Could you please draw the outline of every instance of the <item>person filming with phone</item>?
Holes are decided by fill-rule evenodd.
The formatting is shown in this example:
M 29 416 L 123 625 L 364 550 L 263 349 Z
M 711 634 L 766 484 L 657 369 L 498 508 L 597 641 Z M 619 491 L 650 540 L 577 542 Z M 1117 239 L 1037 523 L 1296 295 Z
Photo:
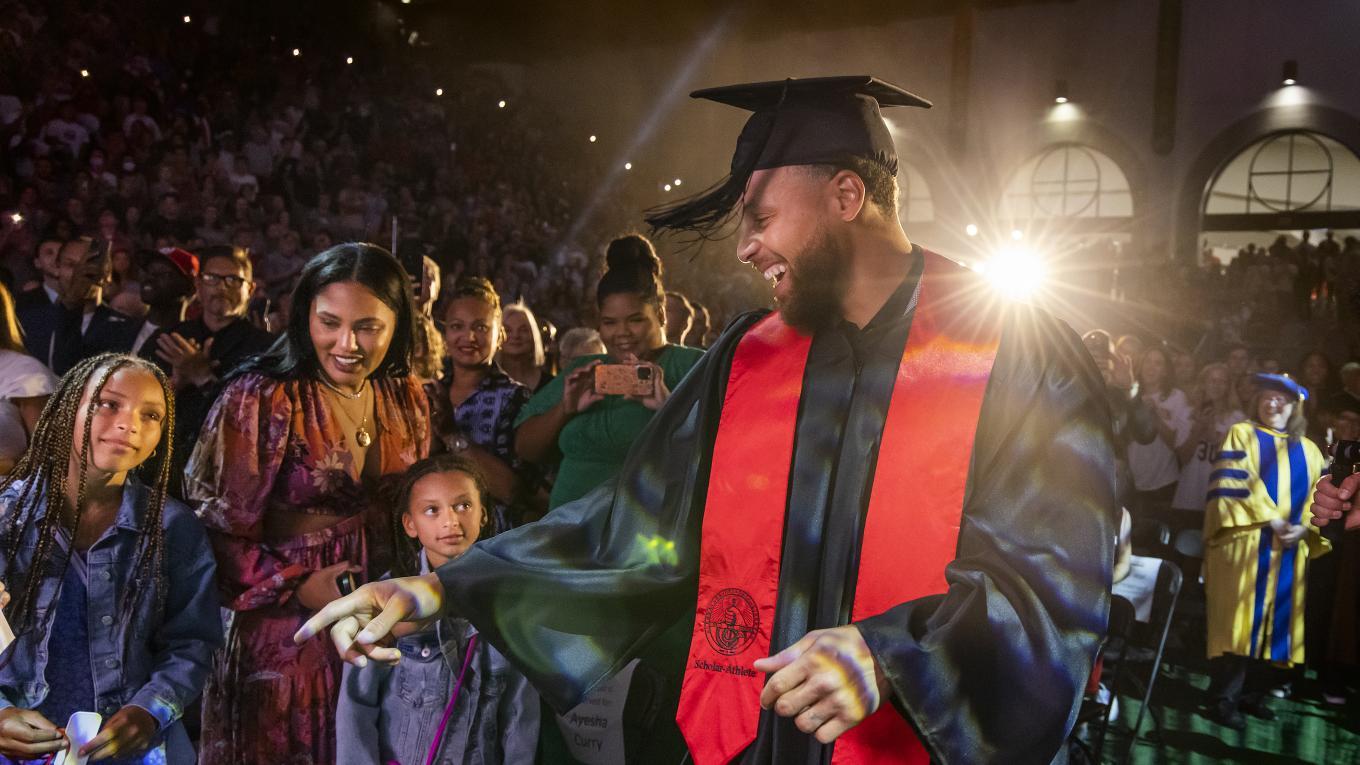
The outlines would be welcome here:
M 702 350 L 667 343 L 665 302 L 661 263 L 648 239 L 632 233 L 611 241 L 606 252 L 607 268 L 598 285 L 599 332 L 607 353 L 579 357 L 559 376 L 537 393 L 524 407 L 517 420 L 516 449 L 521 458 L 539 464 L 550 460 L 558 449 L 563 459 L 550 498 L 550 510 L 581 497 L 616 474 L 636 437 L 702 355 Z

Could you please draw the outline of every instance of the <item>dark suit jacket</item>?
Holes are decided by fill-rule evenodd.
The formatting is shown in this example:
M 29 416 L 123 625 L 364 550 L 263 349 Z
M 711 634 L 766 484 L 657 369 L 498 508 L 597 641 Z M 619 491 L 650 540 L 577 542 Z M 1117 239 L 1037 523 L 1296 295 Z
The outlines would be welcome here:
M 96 307 L 88 328 L 82 333 L 83 312 L 77 310 L 73 311 L 61 306 L 55 306 L 58 316 L 57 326 L 53 333 L 50 356 L 46 348 L 39 358 L 49 360 L 49 367 L 58 375 L 63 374 L 82 359 L 106 352 L 130 353 L 143 324 L 144 319 L 128 316 L 102 304 Z
M 58 307 L 51 301 L 43 287 L 39 287 L 21 292 L 15 299 L 16 315 L 23 331 L 25 347 L 29 354 L 41 360 L 45 363 L 49 362 L 49 352 L 52 334 L 58 322 Z
M 227 378 L 234 369 L 252 356 L 263 352 L 272 344 L 274 337 L 241 318 L 213 334 L 201 318 L 184 321 L 172 327 L 158 329 L 150 335 L 139 351 L 140 356 L 156 363 L 169 375 L 172 368 L 157 355 L 158 338 L 169 331 L 202 344 L 213 338 L 213 345 L 209 352 L 211 358 L 217 364 L 216 371 L 219 380 Z M 203 387 L 187 386 L 178 389 L 173 439 L 170 491 L 177 498 L 182 498 L 182 481 L 184 468 L 197 440 L 203 424 L 222 387 L 221 381 Z

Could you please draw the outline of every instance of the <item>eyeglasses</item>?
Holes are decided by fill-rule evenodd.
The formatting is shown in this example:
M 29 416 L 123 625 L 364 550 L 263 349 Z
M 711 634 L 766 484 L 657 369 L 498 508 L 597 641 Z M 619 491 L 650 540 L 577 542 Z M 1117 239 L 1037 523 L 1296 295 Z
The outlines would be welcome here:
M 208 272 L 202 272 L 199 278 L 206 286 L 215 286 L 219 284 L 223 284 L 230 289 L 236 289 L 243 285 L 246 281 L 244 278 L 233 275 L 225 275 Z

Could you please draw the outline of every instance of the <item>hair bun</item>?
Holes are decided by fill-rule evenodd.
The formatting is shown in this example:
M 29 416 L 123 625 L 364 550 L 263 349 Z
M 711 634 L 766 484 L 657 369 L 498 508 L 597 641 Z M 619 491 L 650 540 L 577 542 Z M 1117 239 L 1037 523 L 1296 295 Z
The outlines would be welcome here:
M 606 251 L 606 261 L 608 270 L 613 271 L 617 270 L 629 273 L 637 273 L 659 277 L 662 272 L 662 264 L 651 242 L 639 234 L 629 234 L 614 239 L 609 244 Z

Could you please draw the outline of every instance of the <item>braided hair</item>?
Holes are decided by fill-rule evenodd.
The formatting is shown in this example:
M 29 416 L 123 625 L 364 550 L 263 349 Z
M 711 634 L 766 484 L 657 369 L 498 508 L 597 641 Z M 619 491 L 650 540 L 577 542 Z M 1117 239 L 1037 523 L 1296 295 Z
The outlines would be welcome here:
M 150 479 L 150 500 L 139 530 L 140 548 L 129 583 L 155 578 L 156 611 L 162 611 L 165 603 L 165 540 L 162 520 L 170 473 L 175 411 L 173 391 L 166 376 L 155 364 L 132 355 L 107 353 L 80 361 L 62 377 L 39 417 L 29 447 L 9 474 L 0 480 L 0 495 L 22 482 L 0 521 L 0 543 L 7 559 L 1 577 L 12 580 L 26 529 L 37 523 L 38 541 L 21 584 L 14 589 L 15 600 L 9 614 L 16 633 L 36 626 L 35 611 L 40 586 L 54 552 L 58 530 L 69 493 L 68 472 L 74 449 L 79 445 L 79 478 L 75 491 L 74 514 L 67 529 L 73 534 L 78 529 L 86 500 L 86 477 L 90 459 L 91 431 L 101 393 L 111 376 L 120 369 L 135 368 L 153 375 L 161 386 L 166 404 L 161 440 L 154 454 L 140 469 Z M 84 391 L 93 382 L 82 435 L 72 438 Z M 121 608 L 127 613 L 145 593 L 129 585 Z M 60 564 L 63 575 L 70 559 L 69 551 Z M 47 510 L 39 520 L 40 501 L 45 501 Z

